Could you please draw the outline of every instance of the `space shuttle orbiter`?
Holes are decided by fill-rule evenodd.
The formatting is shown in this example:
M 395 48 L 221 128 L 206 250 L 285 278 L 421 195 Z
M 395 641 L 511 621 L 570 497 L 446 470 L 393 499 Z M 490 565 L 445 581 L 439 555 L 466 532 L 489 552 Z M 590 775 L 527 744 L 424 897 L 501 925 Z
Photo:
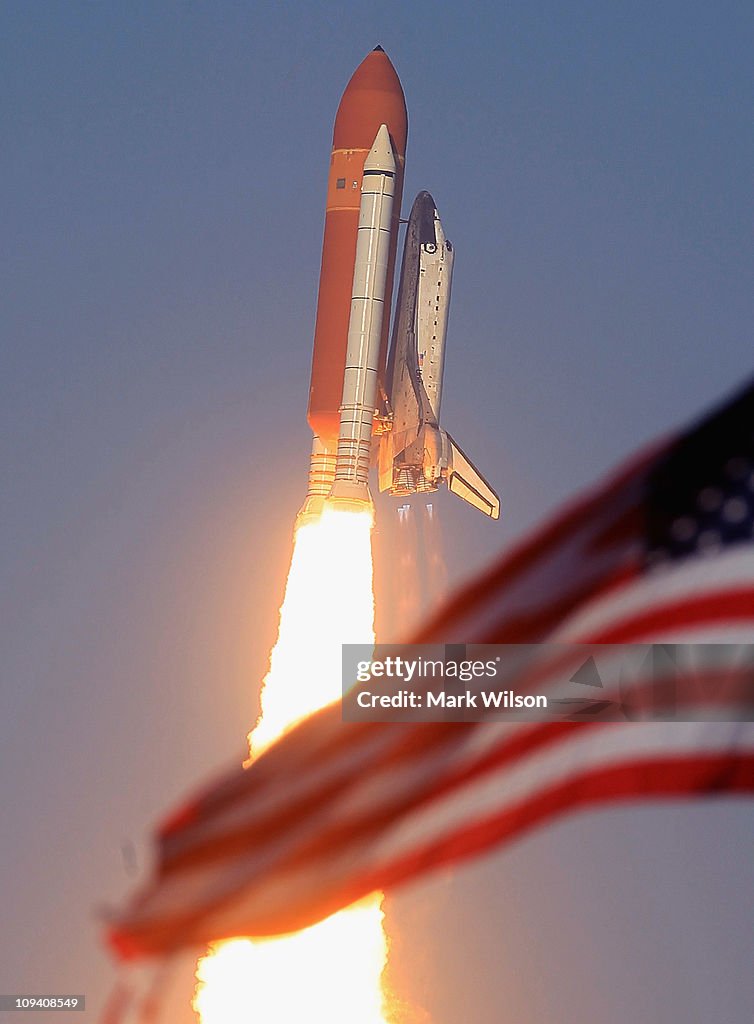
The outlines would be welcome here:
M 452 244 L 445 236 L 433 198 L 424 190 L 415 199 L 407 225 L 395 319 L 386 375 L 386 396 L 387 416 L 378 440 L 379 489 L 398 496 L 438 489 L 439 483 L 446 483 L 450 490 L 495 520 L 500 516 L 500 504 L 498 496 L 453 439 L 440 425 L 444 361 L 454 255 Z

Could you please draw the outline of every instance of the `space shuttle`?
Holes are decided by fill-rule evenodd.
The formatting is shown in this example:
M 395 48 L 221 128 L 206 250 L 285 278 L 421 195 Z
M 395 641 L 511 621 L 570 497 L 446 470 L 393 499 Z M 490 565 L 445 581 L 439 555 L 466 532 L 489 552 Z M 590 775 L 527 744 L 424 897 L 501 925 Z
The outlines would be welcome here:
M 342 97 L 335 120 L 328 187 L 308 415 L 313 434 L 308 493 L 298 520 L 319 515 L 326 501 L 339 508 L 372 508 L 369 473 L 376 464 L 379 490 L 398 497 L 435 491 L 442 485 L 493 520 L 500 518 L 500 501 L 495 491 L 441 424 L 440 417 L 454 250 L 445 234 L 432 196 L 424 190 L 415 198 L 407 224 L 392 334 L 389 328 L 407 136 L 407 118 L 404 95 L 397 74 L 381 47 L 376 47 L 356 70 Z

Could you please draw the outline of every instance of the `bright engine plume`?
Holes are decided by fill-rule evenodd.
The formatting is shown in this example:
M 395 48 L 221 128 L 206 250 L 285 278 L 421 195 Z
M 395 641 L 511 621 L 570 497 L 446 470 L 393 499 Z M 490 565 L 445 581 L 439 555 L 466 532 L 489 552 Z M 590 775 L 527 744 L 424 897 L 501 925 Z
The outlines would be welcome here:
M 310 1024 L 386 1024 L 381 979 L 388 951 L 382 924 L 381 899 L 379 895 L 299 933 L 263 942 L 240 940 L 219 944 L 198 964 L 194 1007 L 202 1024 L 287 1024 L 302 1020 Z M 301 522 L 295 533 L 292 560 L 280 616 L 279 632 L 262 689 L 262 716 L 249 738 L 252 759 L 302 717 L 340 696 L 342 642 L 374 644 L 374 610 L 370 512 L 337 510 L 326 505 L 320 517 Z

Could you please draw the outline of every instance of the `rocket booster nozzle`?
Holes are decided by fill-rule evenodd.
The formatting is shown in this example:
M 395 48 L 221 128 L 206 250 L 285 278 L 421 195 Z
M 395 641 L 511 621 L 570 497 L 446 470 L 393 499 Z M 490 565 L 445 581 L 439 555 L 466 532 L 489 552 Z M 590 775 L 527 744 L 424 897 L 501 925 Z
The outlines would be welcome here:
M 336 455 L 319 437 L 315 435 L 312 444 L 307 495 L 303 504 L 297 516 L 296 523 L 298 527 L 306 522 L 316 520 L 321 516 L 325 502 L 331 490 L 335 475 Z
M 374 517 L 374 503 L 367 483 L 347 480 L 335 480 L 326 502 L 327 506 L 334 509 L 352 512 L 361 511 L 369 511 Z

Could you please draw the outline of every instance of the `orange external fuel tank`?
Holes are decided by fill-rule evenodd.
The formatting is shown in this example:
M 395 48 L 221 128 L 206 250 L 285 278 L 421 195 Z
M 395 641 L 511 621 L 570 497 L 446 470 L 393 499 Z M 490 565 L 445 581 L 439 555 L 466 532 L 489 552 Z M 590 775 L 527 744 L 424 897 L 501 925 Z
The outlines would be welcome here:
M 401 84 L 392 63 L 379 45 L 362 62 L 352 76 L 341 99 L 335 119 L 329 176 L 308 412 L 308 420 L 313 432 L 327 449 L 334 449 L 337 443 L 345 366 L 364 163 L 381 125 L 387 125 L 397 164 L 385 307 L 389 311 L 396 253 L 407 136 L 407 111 Z M 383 375 L 388 344 L 389 312 L 383 324 L 380 352 L 380 379 Z

